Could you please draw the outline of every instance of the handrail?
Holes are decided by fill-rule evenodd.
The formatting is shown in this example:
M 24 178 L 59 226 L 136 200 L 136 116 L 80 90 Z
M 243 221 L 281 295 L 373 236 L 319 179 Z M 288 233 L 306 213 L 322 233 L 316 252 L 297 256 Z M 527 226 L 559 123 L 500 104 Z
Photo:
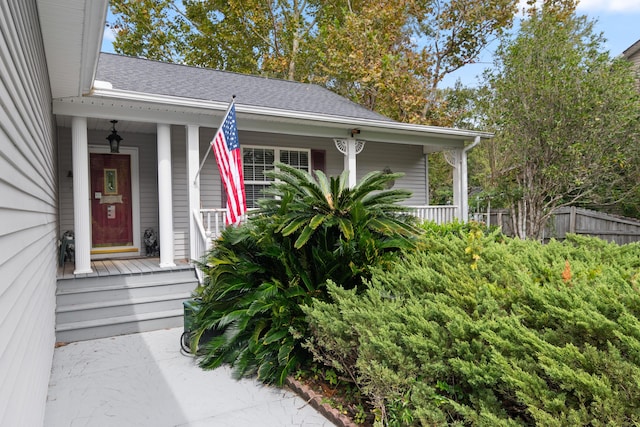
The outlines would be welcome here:
M 201 261 L 206 254 L 212 247 L 212 240 L 210 234 L 205 229 L 202 223 L 202 214 L 197 210 L 193 210 L 192 221 L 194 221 L 196 231 L 196 236 L 194 236 L 194 252 L 193 256 L 196 261 Z M 204 280 L 204 272 L 196 266 L 196 274 L 201 285 Z
M 224 208 L 214 208 L 212 209 L 200 209 L 199 212 L 200 221 L 205 225 L 204 229 L 206 234 L 209 238 L 214 240 L 220 236 L 225 227 L 226 209 Z

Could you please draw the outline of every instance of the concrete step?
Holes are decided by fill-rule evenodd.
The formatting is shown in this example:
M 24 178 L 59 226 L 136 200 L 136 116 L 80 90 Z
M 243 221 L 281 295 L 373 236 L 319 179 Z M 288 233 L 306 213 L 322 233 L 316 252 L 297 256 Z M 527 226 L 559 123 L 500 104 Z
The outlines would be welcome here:
M 182 326 L 183 322 L 183 309 L 178 310 L 171 310 L 160 312 L 138 314 L 86 321 L 75 322 L 57 326 L 56 331 L 56 341 L 64 343 L 109 337 L 134 333 L 171 328 Z

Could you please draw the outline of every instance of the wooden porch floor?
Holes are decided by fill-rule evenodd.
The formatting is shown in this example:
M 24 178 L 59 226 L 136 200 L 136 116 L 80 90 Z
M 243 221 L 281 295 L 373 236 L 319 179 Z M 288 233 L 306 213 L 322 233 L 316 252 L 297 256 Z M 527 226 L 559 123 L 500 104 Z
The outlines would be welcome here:
M 157 257 L 142 257 L 138 258 L 94 260 L 91 263 L 92 273 L 74 275 L 75 264 L 71 262 L 67 262 L 57 270 L 57 279 L 66 279 L 123 275 L 128 275 L 147 274 L 157 272 L 176 271 L 192 269 L 193 267 L 188 260 L 184 259 L 180 260 L 174 260 L 176 267 L 161 268 L 159 265 L 160 259 Z

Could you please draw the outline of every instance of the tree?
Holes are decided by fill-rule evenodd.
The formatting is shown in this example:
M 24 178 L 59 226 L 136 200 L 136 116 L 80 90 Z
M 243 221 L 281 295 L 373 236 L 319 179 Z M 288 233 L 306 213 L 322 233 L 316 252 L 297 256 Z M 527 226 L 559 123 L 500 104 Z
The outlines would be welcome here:
M 359 0 L 206 0 L 183 0 L 180 7 L 175 1 L 127 0 L 112 0 L 111 5 L 116 20 L 109 26 L 117 30 L 115 49 L 118 53 L 245 73 L 259 74 L 299 81 L 319 83 L 374 111 L 403 122 L 451 126 L 457 121 L 457 116 L 450 114 L 448 100 L 438 86 L 446 75 L 477 59 L 482 49 L 511 25 L 518 0 L 497 0 L 490 2 L 479 0 L 385 0 L 374 2 Z
M 321 73 L 317 78 L 322 84 L 364 106 L 399 121 L 452 127 L 463 113 L 450 105 L 449 91 L 440 90 L 439 85 L 445 76 L 476 60 L 480 52 L 496 37 L 511 26 L 517 3 L 513 0 L 503 0 L 488 3 L 480 1 L 385 0 L 377 2 L 349 1 L 346 5 L 341 1 L 327 2 L 319 11 L 317 48 Z
M 424 122 L 439 107 L 447 110 L 445 100 L 438 91 L 439 85 L 445 76 L 459 69 L 467 64 L 474 63 L 483 49 L 492 41 L 503 34 L 505 30 L 511 28 L 519 2 L 515 0 L 497 0 L 488 2 L 484 1 L 454 0 L 439 1 L 429 0 L 416 0 L 412 12 L 413 36 L 422 41 L 421 56 L 428 59 L 428 72 L 422 76 L 427 82 L 426 101 L 420 114 Z
M 114 22 L 106 24 L 116 32 L 116 37 L 113 45 L 115 52 L 133 56 L 142 56 L 151 59 L 169 62 L 177 62 L 181 61 L 182 41 L 179 24 L 174 20 L 175 14 L 180 11 L 175 8 L 173 0 L 144 0 L 133 2 L 122 0 L 110 1 L 111 12 L 116 16 Z
M 143 56 L 154 59 L 244 73 L 261 74 L 292 80 L 303 80 L 307 73 L 298 63 L 304 64 L 304 52 L 311 32 L 315 26 L 314 17 L 318 2 L 303 0 L 281 1 L 235 0 L 183 0 L 180 7 L 175 0 L 152 1 L 146 0 L 133 2 L 128 0 L 113 0 L 111 7 L 116 19 L 109 25 L 117 31 L 114 49 L 121 54 Z
M 339 5 L 326 5 L 319 17 L 320 21 L 316 46 L 318 59 L 317 74 L 313 77 L 315 81 L 369 109 L 403 122 L 417 122 L 420 118 L 418 113 L 424 104 L 425 83 L 421 76 L 427 73 L 426 61 L 417 51 L 417 47 L 412 41 L 407 25 L 409 19 L 408 8 L 413 0 L 400 0 L 393 2 L 389 1 L 375 2 L 352 2 L 347 9 Z
M 629 64 L 620 59 L 613 59 L 602 48 L 603 38 L 593 33 L 593 23 L 569 10 L 546 4 L 540 10 L 532 9 L 515 39 L 503 42 L 497 52 L 495 67 L 486 74 L 486 96 L 483 102 L 486 117 L 496 131 L 496 139 L 485 148 L 490 152 L 489 164 L 491 169 L 489 186 L 497 193 L 504 196 L 511 209 L 514 229 L 519 237 L 540 238 L 545 224 L 555 208 L 580 202 L 603 203 L 622 198 L 638 183 L 629 184 L 629 178 L 637 175 L 639 157 L 638 148 L 640 103 Z

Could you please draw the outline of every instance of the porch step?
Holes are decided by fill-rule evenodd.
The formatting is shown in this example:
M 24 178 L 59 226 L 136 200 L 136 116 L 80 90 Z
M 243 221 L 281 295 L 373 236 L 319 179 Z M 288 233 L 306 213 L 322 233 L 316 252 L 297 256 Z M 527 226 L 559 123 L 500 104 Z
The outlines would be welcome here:
M 159 312 L 138 314 L 77 322 L 63 324 L 56 327 L 56 341 L 65 343 L 79 341 L 110 337 L 121 335 L 178 327 L 183 325 L 183 309 Z
M 120 274 L 101 276 L 80 277 L 59 279 L 56 295 L 57 302 L 56 315 L 56 341 L 61 342 L 69 342 L 99 338 L 166 328 L 183 326 L 183 301 L 189 299 L 198 282 L 193 268 L 169 271 L 156 271 L 140 274 Z
M 191 297 L 191 292 L 183 292 L 175 294 L 153 296 L 141 298 L 135 298 L 79 304 L 68 305 L 59 307 L 56 311 L 57 317 L 57 321 L 62 325 L 70 323 L 88 321 L 102 319 L 112 317 L 116 317 L 172 310 L 183 309 L 183 302 Z

